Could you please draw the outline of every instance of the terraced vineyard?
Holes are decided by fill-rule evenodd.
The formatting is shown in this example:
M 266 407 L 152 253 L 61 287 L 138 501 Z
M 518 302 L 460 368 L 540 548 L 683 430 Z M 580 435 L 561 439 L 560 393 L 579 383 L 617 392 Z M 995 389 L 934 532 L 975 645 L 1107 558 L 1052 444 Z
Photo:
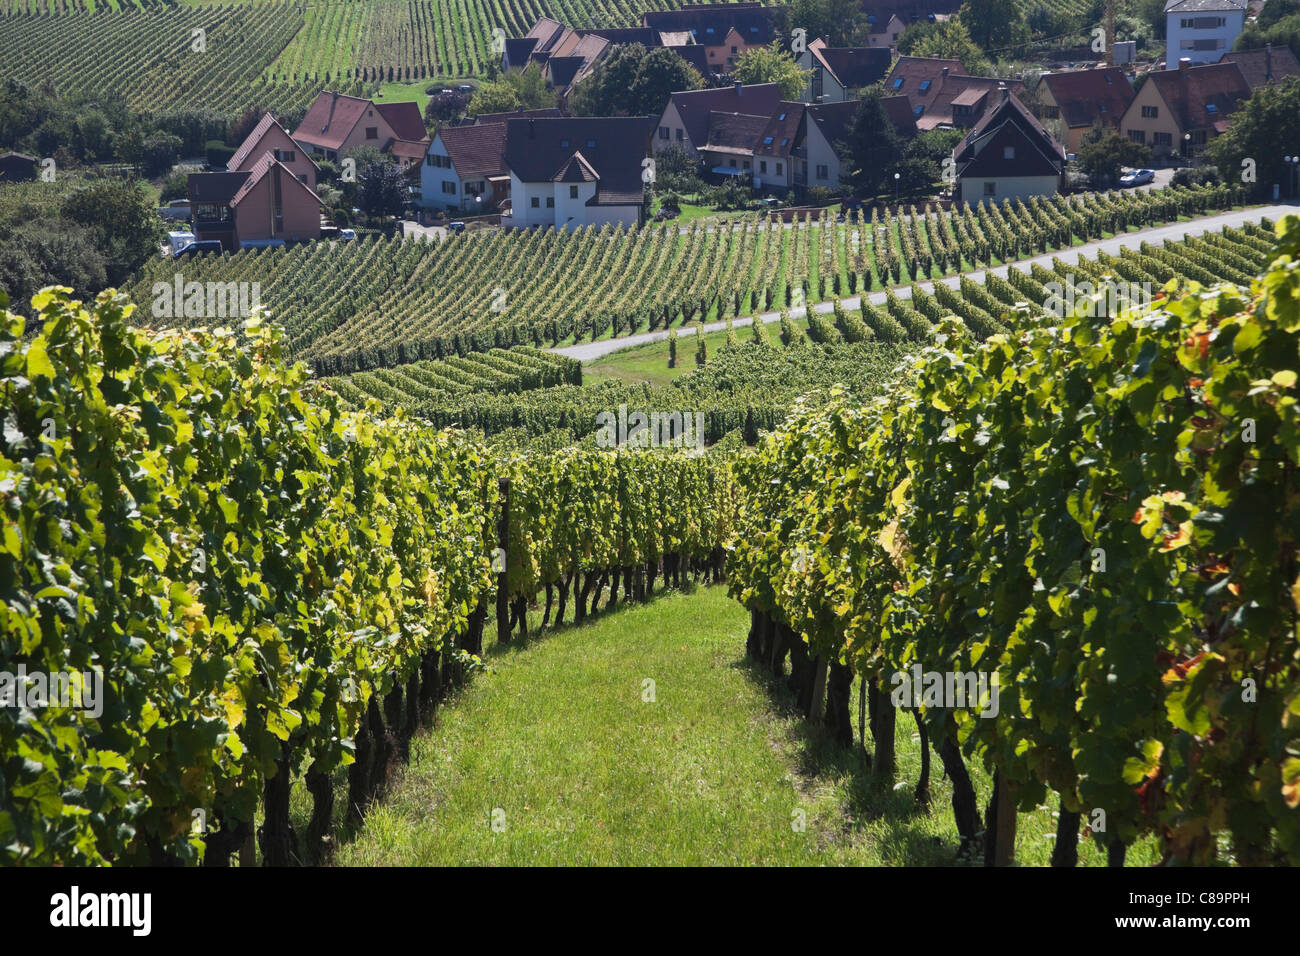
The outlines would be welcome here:
M 322 85 L 348 92 L 374 89 L 378 83 L 482 75 L 494 57 L 490 50 L 494 29 L 501 28 L 507 36 L 522 36 L 540 16 L 549 16 L 575 28 L 636 25 L 643 10 L 679 7 L 673 0 L 340 0 L 310 4 L 295 0 L 235 0 L 221 3 L 183 4 L 153 0 L 0 0 L 0 78 L 14 76 L 33 83 L 51 79 L 62 92 L 85 93 L 108 89 L 123 93 L 134 106 L 144 109 L 187 107 L 236 112 L 254 104 L 288 113 L 305 106 Z M 191 29 L 207 29 L 210 55 L 191 53 Z
M 440 243 L 394 239 L 343 245 L 319 244 L 188 260 L 184 267 L 186 280 L 260 281 L 263 304 L 286 326 L 289 349 L 324 374 L 336 374 L 521 343 L 541 345 L 656 328 L 691 319 L 735 316 L 948 274 L 1061 248 L 1067 245 L 1233 205 L 1239 195 L 1232 186 L 1042 198 L 1008 207 L 980 207 L 953 214 L 926 209 L 886 225 L 872 218 L 838 225 L 826 215 L 789 229 L 749 220 L 713 230 L 696 222 L 684 234 L 675 229 L 606 227 L 569 232 L 465 234 Z M 154 282 L 172 282 L 176 265 L 159 260 L 141 278 L 136 294 L 143 297 Z

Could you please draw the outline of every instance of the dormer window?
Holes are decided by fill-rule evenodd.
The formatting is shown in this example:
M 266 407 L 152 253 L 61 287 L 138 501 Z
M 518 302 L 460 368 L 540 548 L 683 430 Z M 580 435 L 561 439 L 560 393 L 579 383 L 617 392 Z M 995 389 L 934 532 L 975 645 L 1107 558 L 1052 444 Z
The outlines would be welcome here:
M 897 77 L 892 84 L 892 88 L 896 91 L 901 90 L 904 82 L 904 77 Z
M 786 118 L 787 114 L 785 113 L 781 113 L 778 118 L 778 122 L 783 122 Z
M 921 82 L 919 89 L 920 92 L 923 93 L 927 92 L 931 85 L 931 80 L 926 79 Z
M 1212 114 L 1217 113 L 1217 105 L 1212 103 L 1208 103 L 1204 106 L 1207 112 Z
M 770 136 L 764 138 L 764 145 L 769 146 L 774 142 L 774 138 Z
M 918 105 L 913 109 L 914 116 L 918 118 L 922 116 L 925 108 L 924 105 Z

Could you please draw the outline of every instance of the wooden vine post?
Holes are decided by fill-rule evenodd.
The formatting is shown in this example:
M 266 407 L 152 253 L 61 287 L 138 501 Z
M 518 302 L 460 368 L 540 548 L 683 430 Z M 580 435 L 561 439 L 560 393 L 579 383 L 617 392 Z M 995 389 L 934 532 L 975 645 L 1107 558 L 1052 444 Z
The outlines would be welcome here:
M 812 693 L 812 697 L 807 716 L 813 718 L 820 714 L 825 702 L 828 667 L 827 658 L 819 657 L 815 660 Z
M 496 614 L 497 618 L 497 640 L 499 644 L 509 643 L 510 631 L 510 615 L 507 576 L 507 556 L 509 552 L 509 497 L 510 479 L 502 476 L 499 480 L 500 514 L 498 529 L 499 563 L 497 578 Z

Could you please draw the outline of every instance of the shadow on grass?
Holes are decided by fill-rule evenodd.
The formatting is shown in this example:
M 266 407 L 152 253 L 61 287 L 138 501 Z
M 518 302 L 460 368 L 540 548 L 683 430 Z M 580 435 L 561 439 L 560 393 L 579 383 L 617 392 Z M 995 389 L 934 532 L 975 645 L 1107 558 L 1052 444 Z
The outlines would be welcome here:
M 930 795 L 928 807 L 916 801 L 915 790 L 919 776 L 907 780 L 901 772 L 887 778 L 873 772 L 869 756 L 862 749 L 858 724 L 858 682 L 852 685 L 850 699 L 855 735 L 852 747 L 840 745 L 821 722 L 805 718 L 787 684 L 788 675 L 775 676 L 769 668 L 743 657 L 732 664 L 766 692 L 773 711 L 784 720 L 798 792 L 806 795 L 832 787 L 839 796 L 845 821 L 833 840 L 848 840 L 858 830 L 870 828 L 869 838 L 882 862 L 889 865 L 932 866 L 961 865 L 958 840 L 935 835 L 936 817 L 946 812 L 950 803 L 947 788 L 939 786 L 944 772 L 936 754 L 931 752 Z M 909 713 L 899 713 L 895 733 L 896 763 L 901 766 L 920 763 L 920 743 L 912 740 L 913 719 Z M 874 751 L 874 742 L 867 728 L 867 751 Z

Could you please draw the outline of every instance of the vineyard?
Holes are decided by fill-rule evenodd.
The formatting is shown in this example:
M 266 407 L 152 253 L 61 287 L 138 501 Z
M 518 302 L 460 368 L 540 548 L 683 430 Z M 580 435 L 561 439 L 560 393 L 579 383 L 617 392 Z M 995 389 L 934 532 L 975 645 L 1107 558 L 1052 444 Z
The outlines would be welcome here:
M 23 319 L 6 311 L 0 366 L 7 400 L 0 482 L 8 513 L 0 568 L 8 592 L 0 610 L 0 655 L 6 671 L 99 673 L 104 683 L 102 714 L 62 701 L 33 711 L 0 708 L 2 861 L 74 864 L 223 860 L 246 840 L 259 805 L 261 851 L 269 864 L 318 859 L 333 809 L 333 771 L 347 764 L 349 812 L 359 813 L 382 788 L 393 746 L 404 747 L 444 686 L 476 666 L 487 605 L 535 582 L 559 588 L 561 619 L 570 589 L 579 621 L 607 583 L 643 596 L 652 591 L 661 557 L 675 582 L 689 565 L 718 570 L 731 512 L 727 459 L 657 453 L 570 452 L 493 462 L 472 441 L 397 418 L 380 421 L 339 411 L 334 397 L 282 362 L 278 332 L 251 321 L 242 347 L 228 333 L 150 334 L 126 327 L 132 308 L 124 297 L 103 295 L 90 311 L 49 290 L 37 298 L 45 332 L 23 341 Z M 289 778 L 304 769 L 315 810 L 303 847 L 288 827 Z M 195 810 L 210 818 L 211 829 L 192 830 Z
M 954 783 L 953 813 L 968 850 L 976 851 L 982 833 L 986 862 L 1013 859 L 1016 814 L 1056 794 L 1060 808 L 1056 863 L 1071 866 L 1082 819 L 1115 861 L 1144 833 L 1157 836 L 1166 862 L 1204 864 L 1226 857 L 1240 864 L 1300 861 L 1300 668 L 1296 655 L 1295 476 L 1300 457 L 1294 398 L 1300 313 L 1292 266 L 1300 248 L 1300 219 L 1288 215 L 1276 229 L 1283 255 L 1251 290 L 1195 287 L 1118 318 L 1081 309 L 1063 319 L 1022 309 L 1012 332 L 980 342 L 961 323 L 942 321 L 939 339 L 874 403 L 849 398 L 795 416 L 736 469 L 741 502 L 727 571 L 731 590 L 753 614 L 747 651 L 780 672 L 789 653 L 792 685 L 811 714 L 817 686 L 830 688 L 826 721 L 843 742 L 850 732 L 848 690 L 854 673 L 863 676 L 877 747 L 872 767 L 891 772 L 897 674 L 995 674 L 1001 701 L 993 714 L 916 691 L 913 713 Z M 994 794 L 982 823 L 962 757 L 979 761 L 994 774 Z M 1259 237 L 1213 247 L 1242 255 Z
M 788 228 L 752 220 L 714 228 L 695 223 L 684 232 L 652 227 L 460 235 L 440 244 L 394 239 L 339 245 L 316 244 L 202 257 L 185 263 L 187 281 L 260 281 L 264 305 L 284 326 L 291 355 L 309 362 L 319 374 L 331 375 L 520 344 L 542 346 L 661 328 L 691 320 L 740 316 L 772 308 L 795 307 L 861 291 L 904 284 L 1062 248 L 1075 243 L 1233 206 L 1240 200 L 1237 187 L 1221 186 L 1062 197 L 943 213 L 931 207 L 888 223 L 857 216 L 842 226 L 825 214 Z M 133 295 L 143 301 L 154 282 L 171 282 L 175 265 L 158 260 L 143 273 Z
M 91 3 L 87 0 L 0 0 L 0 49 L 5 50 L 4 74 L 35 84 L 49 80 L 67 95 L 117 91 L 139 110 L 194 108 L 235 114 L 255 105 L 290 115 L 305 108 L 322 87 L 355 94 L 373 90 L 380 82 L 410 82 L 429 78 L 483 76 L 494 56 L 490 51 L 494 29 L 503 29 L 508 37 L 523 36 L 540 16 L 550 16 L 574 28 L 634 26 L 642 11 L 676 6 L 667 0 L 345 0 L 309 4 L 293 0 L 240 0 L 194 5 L 148 0 Z M 206 29 L 207 54 L 192 51 L 193 29 Z

